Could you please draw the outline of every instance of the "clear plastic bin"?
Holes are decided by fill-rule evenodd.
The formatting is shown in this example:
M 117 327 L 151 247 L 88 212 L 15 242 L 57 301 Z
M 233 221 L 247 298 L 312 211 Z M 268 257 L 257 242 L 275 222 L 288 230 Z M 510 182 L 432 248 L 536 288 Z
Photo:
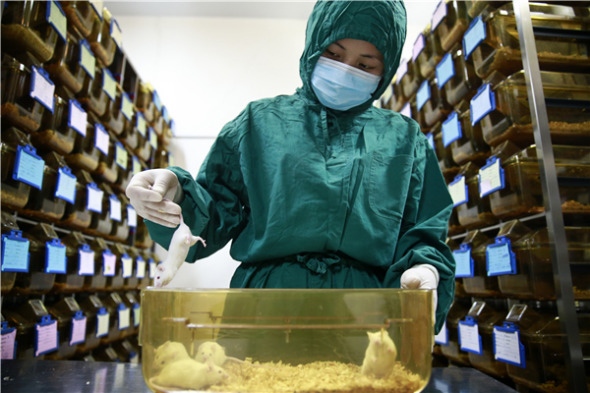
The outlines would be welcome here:
M 64 157 L 68 165 L 74 169 L 84 170 L 89 172 L 93 172 L 98 169 L 101 155 L 104 153 L 96 147 L 96 129 L 98 121 L 92 113 L 88 113 L 88 119 L 86 127 L 86 135 L 83 135 L 77 132 L 73 151 L 65 156 Z
M 111 100 L 115 100 L 115 96 L 113 86 L 115 84 L 115 80 L 109 72 L 97 65 L 95 73 L 94 79 L 86 79 L 81 90 L 77 95 L 78 101 L 83 104 L 85 109 L 99 117 L 103 116 L 106 112 L 110 104 Z
M 458 110 L 451 113 L 443 123 L 442 128 L 444 143 L 450 143 L 453 159 L 458 165 L 462 165 L 468 162 L 473 162 L 482 167 L 490 155 L 490 148 L 484 140 L 479 123 L 473 126 L 470 121 L 470 110 L 462 106 Z
M 38 151 L 43 152 L 52 150 L 61 155 L 65 155 L 72 152 L 78 132 L 69 125 L 71 105 L 76 105 L 70 100 L 65 100 L 56 95 L 55 100 L 54 113 L 46 111 L 43 116 L 41 126 L 39 130 L 31 134 L 31 140 Z
M 118 221 L 113 218 L 113 227 L 109 235 L 110 239 L 117 242 L 127 242 L 130 235 L 130 229 L 128 221 L 127 211 L 127 207 L 130 203 L 127 197 L 122 193 L 114 193 L 118 200 L 120 204 L 121 210 L 121 214 L 120 221 Z
M 70 29 L 74 29 L 84 37 L 88 37 L 93 30 L 101 24 L 102 10 L 98 10 L 95 4 L 88 1 L 64 1 L 62 0 L 61 3 L 68 20 L 68 25 Z
M 491 212 L 489 201 L 485 198 L 480 198 L 479 193 L 478 179 L 477 174 L 480 168 L 474 162 L 466 162 L 460 169 L 454 182 L 459 181 L 458 176 L 463 176 L 465 185 L 467 186 L 466 195 L 467 201 L 456 206 L 454 210 L 456 210 L 459 223 L 463 226 L 468 229 L 485 227 L 494 224 L 498 221 Z
M 16 301 L 15 304 L 5 304 L 8 302 L 3 302 L 2 313 L 7 320 L 11 325 L 16 327 L 17 331 L 16 338 L 17 348 L 16 359 L 24 359 L 22 360 L 36 359 L 40 360 L 45 358 L 46 354 L 40 354 L 36 353 L 36 324 L 40 323 L 43 318 L 50 315 L 41 299 L 28 299 L 25 301 Z
M 466 6 L 468 14 L 471 18 L 474 18 L 481 14 L 484 10 L 491 11 L 496 9 L 512 1 L 500 0 L 487 1 L 481 0 L 469 0 L 464 2 Z
M 146 121 L 150 123 L 160 116 L 159 98 L 156 91 L 154 90 L 152 85 L 147 82 L 140 81 L 138 88 L 137 96 L 135 102 L 138 111 L 142 113 Z
M 107 260 L 112 253 L 110 252 L 109 248 L 104 239 L 95 236 L 89 243 L 89 249 L 85 250 L 89 253 L 93 252 L 94 266 L 93 274 L 89 274 L 92 272 L 92 266 L 89 266 L 84 270 L 89 273 L 85 275 L 84 290 L 88 292 L 93 291 L 103 291 L 111 289 L 106 286 L 107 280 L 107 276 L 105 276 L 105 271 L 109 272 L 107 266 L 110 266 Z
M 414 60 L 418 67 L 421 77 L 425 79 L 429 79 L 434 76 L 435 68 L 442 58 L 445 52 L 441 47 L 440 43 L 430 31 L 430 24 L 427 27 L 421 35 L 422 37 L 419 36 L 414 44 L 413 53 L 419 52 L 418 56 Z
M 552 253 L 547 228 L 543 228 L 533 232 L 512 244 L 512 249 L 516 257 L 516 274 L 498 276 L 499 288 L 503 295 L 522 299 L 555 300 L 556 296 L 554 284 L 554 272 L 552 262 Z M 566 227 L 565 231 L 568 250 L 568 257 L 572 274 L 572 281 L 574 288 L 574 297 L 578 300 L 590 300 L 590 274 L 587 269 L 590 264 L 590 228 L 578 227 Z
M 465 61 L 463 54 L 463 49 L 457 46 L 448 52 L 441 60 L 436 69 L 437 84 L 439 88 L 444 89 L 446 100 L 452 106 L 457 107 L 464 101 L 469 102 L 471 98 L 475 95 L 482 82 L 480 78 L 476 75 L 472 63 Z
M 590 29 L 590 21 L 588 7 L 575 7 L 552 4 L 530 3 L 531 16 L 535 37 L 538 59 L 541 69 L 565 72 L 584 72 L 590 68 L 589 41 L 577 38 Z M 472 58 L 476 73 L 482 78 L 486 77 L 493 71 L 497 70 L 507 75 L 522 68 L 522 61 L 520 49 L 520 43 L 512 4 L 509 3 L 491 12 L 482 14 L 480 18 L 475 18 L 464 36 L 467 57 Z M 478 45 L 480 34 L 485 31 L 485 38 Z M 469 49 L 477 45 L 471 53 Z
M 452 110 L 452 107 L 447 103 L 446 99 L 445 92 L 438 89 L 435 78 L 431 78 L 424 81 L 421 85 L 416 94 L 416 102 L 417 108 L 420 113 L 419 118 L 423 118 L 424 124 L 429 127 L 433 126 L 438 122 L 444 121 Z
M 544 204 L 539 165 L 537 158 L 536 146 L 533 145 L 510 157 L 502 160 L 499 172 L 503 172 L 505 187 L 488 194 L 492 213 L 498 217 L 513 217 L 544 212 Z M 569 215 L 583 215 L 587 217 L 590 213 L 590 192 L 588 188 L 588 183 L 590 179 L 590 147 L 554 145 L 553 147 L 557 176 L 561 180 L 559 189 L 562 203 L 562 212 Z
M 115 273 L 112 275 L 107 277 L 107 281 L 106 286 L 110 290 L 120 290 L 124 288 L 124 284 L 125 280 L 123 276 L 123 270 L 124 258 L 128 258 L 128 254 L 126 252 L 126 248 L 122 244 L 118 243 L 113 243 L 109 248 L 116 258 Z
M 81 308 L 84 314 L 87 318 L 87 322 L 86 337 L 85 341 L 78 346 L 78 354 L 84 354 L 98 347 L 101 343 L 101 338 L 108 334 L 108 326 L 112 317 L 109 313 L 99 297 L 95 294 L 83 294 L 78 301 Z
M 443 51 L 448 51 L 457 43 L 462 39 L 464 33 L 469 26 L 471 19 L 467 13 L 466 1 L 450 0 L 442 0 L 433 13 L 431 28 L 434 39 L 440 43 L 440 46 Z
M 59 344 L 57 351 L 47 354 L 45 359 L 58 360 L 68 359 L 74 356 L 78 348 L 78 344 L 70 344 L 72 337 L 72 321 L 78 311 L 79 312 L 78 317 L 83 318 L 84 317 L 79 305 L 75 299 L 71 297 L 65 297 L 53 304 L 47 306 L 48 311 L 51 315 L 58 323 L 58 334 Z
M 97 184 L 98 191 L 102 191 L 102 206 L 100 212 L 94 210 L 94 212 L 90 226 L 84 231 L 91 235 L 96 236 L 107 237 L 112 232 L 113 226 L 113 221 L 110 215 L 110 201 L 109 197 L 113 194 L 112 188 L 107 184 Z M 97 203 L 97 209 L 98 207 L 98 202 Z
M 98 167 L 91 173 L 94 175 L 98 182 L 105 182 L 109 184 L 116 182 L 118 175 L 118 171 L 116 161 L 116 143 L 117 139 L 115 135 L 104 129 L 94 131 L 98 132 L 102 132 L 103 137 L 106 138 L 108 134 L 108 143 L 104 142 L 106 152 L 101 150 L 101 152 Z
M 462 351 L 459 349 L 458 326 L 459 321 L 465 317 L 469 311 L 470 303 L 469 299 L 459 298 L 455 298 L 448 312 L 446 323 L 446 328 L 448 332 L 448 344 L 440 346 L 442 354 L 451 361 L 451 362 L 461 366 L 469 366 L 470 364 L 469 358 L 467 352 Z
M 31 185 L 22 182 L 13 178 L 13 174 L 15 169 L 17 152 L 18 146 L 24 147 L 30 144 L 28 136 L 16 128 L 12 127 L 2 131 L 1 156 L 1 185 L 0 189 L 2 204 L 2 208 L 21 209 L 27 204 L 30 195 Z
M 8 1 L 3 5 L 2 16 L 2 52 L 15 53 L 29 52 L 41 62 L 45 62 L 52 58 L 58 40 L 65 40 L 67 35 L 66 24 L 66 18 L 58 2 L 40 1 Z
M 521 355 L 521 365 L 507 363 L 508 374 L 517 385 L 537 391 L 551 392 L 568 391 L 567 373 L 564 348 L 566 337 L 561 331 L 556 308 L 554 304 L 521 304 L 513 305 L 506 317 L 503 327 L 505 331 L 496 331 L 496 334 L 512 334 L 516 328 L 519 332 L 519 343 L 523 348 Z M 587 304 L 577 313 L 581 344 L 582 356 L 586 358 L 590 355 L 590 315 Z M 588 388 L 590 388 L 590 374 L 586 373 L 586 380 Z
M 407 71 L 403 74 L 401 78 L 402 90 L 405 97 L 409 100 L 414 97 L 423 80 L 422 76 L 420 74 L 418 66 L 414 61 L 408 59 L 407 63 Z
M 435 147 L 436 154 L 439 160 L 439 166 L 445 179 L 447 183 L 451 182 L 459 172 L 460 168 L 453 160 L 451 146 L 445 147 L 443 143 L 442 127 L 442 123 L 438 123 L 433 126 L 432 131 L 433 139 Z
M 549 122 L 549 129 L 553 143 L 584 145 L 590 144 L 590 114 L 586 109 L 590 104 L 590 75 L 542 71 L 541 76 L 547 107 L 547 114 Z M 489 111 L 480 121 L 484 139 L 489 145 L 494 146 L 505 140 L 510 140 L 524 148 L 534 142 L 534 137 L 524 71 L 520 71 L 499 82 L 501 77 L 498 73 L 491 76 L 491 88 L 495 103 L 494 107 L 484 104 L 478 105 L 478 113 Z M 487 93 L 482 92 L 483 101 Z
M 88 60 L 86 56 L 82 57 L 82 53 L 86 48 L 82 46 L 88 42 L 77 39 L 76 34 L 68 34 L 67 42 L 60 40 L 57 45 L 53 56 L 50 61 L 44 64 L 44 67 L 51 76 L 52 81 L 65 87 L 74 93 L 78 93 L 82 88 L 86 79 L 94 78 L 94 70 L 96 67 L 96 63 L 93 57 Z M 81 64 L 81 59 L 89 63 L 84 65 L 92 70 L 92 75 Z M 86 50 L 91 53 L 89 45 Z
M 126 330 L 130 329 L 130 325 L 132 326 L 131 310 L 125 305 L 121 296 L 118 292 L 109 292 L 102 299 L 104 306 L 111 316 L 109 323 L 109 331 L 107 335 L 101 339 L 103 344 L 104 344 L 113 342 L 123 338 L 128 335 Z
M 80 170 L 73 172 L 77 179 L 76 188 L 76 196 L 73 204 L 66 204 L 66 211 L 60 223 L 65 226 L 76 229 L 81 230 L 89 227 L 92 221 L 93 212 L 88 209 L 88 193 L 87 186 L 94 182 L 90 174 L 84 170 Z
M 288 392 L 311 392 L 327 390 L 346 392 L 374 392 L 422 391 L 430 377 L 433 329 L 431 295 L 430 291 L 389 289 L 359 290 L 328 290 L 304 289 L 176 290 L 147 288 L 141 295 L 141 321 L 142 367 L 145 381 L 153 391 L 172 389 L 236 392 L 260 392 L 262 388 Z M 368 333 L 385 345 L 384 353 L 386 365 L 379 371 L 367 362 L 362 374 L 362 365 L 369 342 Z M 205 360 L 222 366 L 211 366 L 215 375 L 192 378 L 193 371 L 189 371 L 184 377 L 170 378 L 169 373 L 207 368 L 197 360 Z M 225 354 L 243 361 L 226 360 L 210 357 L 201 345 L 207 342 L 217 350 L 224 348 Z M 386 344 L 388 335 L 394 343 Z
M 108 67 L 113 62 L 117 46 L 112 36 L 113 30 L 111 29 L 119 29 L 118 25 L 106 7 L 102 11 L 102 20 L 100 24 L 94 24 L 92 30 L 88 36 L 88 40 L 91 44 L 91 48 L 97 59 L 101 62 L 103 66 Z

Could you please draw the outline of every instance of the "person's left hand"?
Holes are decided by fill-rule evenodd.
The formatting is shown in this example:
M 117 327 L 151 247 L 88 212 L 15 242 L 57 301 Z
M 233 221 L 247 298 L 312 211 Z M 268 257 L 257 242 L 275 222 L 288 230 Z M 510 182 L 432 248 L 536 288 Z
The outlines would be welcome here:
M 427 264 L 421 264 L 413 266 L 404 272 L 401 277 L 400 282 L 402 289 L 431 289 L 433 298 L 433 314 L 436 314 L 437 300 L 437 289 L 439 281 L 439 274 L 437 270 L 434 266 Z

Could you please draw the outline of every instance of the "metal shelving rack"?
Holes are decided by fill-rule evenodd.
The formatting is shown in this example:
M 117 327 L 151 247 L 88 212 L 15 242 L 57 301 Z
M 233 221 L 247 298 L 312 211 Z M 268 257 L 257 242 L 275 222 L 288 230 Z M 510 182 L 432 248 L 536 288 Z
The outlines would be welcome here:
M 561 329 L 567 338 L 564 347 L 566 366 L 570 392 L 581 393 L 588 393 L 578 322 L 576 314 L 571 272 L 557 176 L 544 94 L 529 4 L 527 0 L 513 0 L 513 4 L 518 31 L 533 128 L 544 198 L 545 215 L 551 248 L 558 311 Z

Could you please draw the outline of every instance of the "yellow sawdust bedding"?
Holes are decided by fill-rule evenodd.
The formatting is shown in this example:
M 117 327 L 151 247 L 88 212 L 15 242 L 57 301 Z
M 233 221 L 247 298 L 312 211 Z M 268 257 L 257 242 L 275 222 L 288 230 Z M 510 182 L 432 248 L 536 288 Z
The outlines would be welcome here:
M 257 364 L 232 362 L 228 361 L 223 367 L 230 376 L 221 384 L 211 386 L 206 390 L 222 392 L 259 393 L 380 393 L 396 393 L 415 392 L 426 383 L 420 377 L 407 371 L 399 362 L 395 364 L 392 374 L 388 378 L 378 379 L 361 374 L 361 367 L 357 365 L 334 362 L 320 361 L 307 364 L 294 366 L 278 363 L 267 363 Z

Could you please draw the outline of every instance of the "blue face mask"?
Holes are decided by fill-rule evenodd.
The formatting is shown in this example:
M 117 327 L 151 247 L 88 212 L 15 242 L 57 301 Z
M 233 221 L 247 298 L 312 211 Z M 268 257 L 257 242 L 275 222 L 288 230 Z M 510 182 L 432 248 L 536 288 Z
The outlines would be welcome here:
M 345 64 L 322 56 L 319 59 L 311 75 L 311 85 L 319 101 L 325 106 L 337 110 L 344 111 L 367 102 L 371 98 L 373 93 L 377 88 L 381 80 L 381 76 L 377 76 Z

